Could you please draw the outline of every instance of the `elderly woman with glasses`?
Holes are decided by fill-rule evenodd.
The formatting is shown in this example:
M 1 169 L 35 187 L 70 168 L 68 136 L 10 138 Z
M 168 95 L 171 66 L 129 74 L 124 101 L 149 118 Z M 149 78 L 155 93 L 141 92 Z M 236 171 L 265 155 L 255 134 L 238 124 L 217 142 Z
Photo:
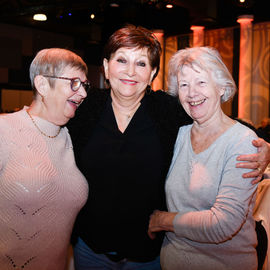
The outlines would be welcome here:
M 12 114 L 1 114 L 0 119 L 0 249 L 0 269 L 8 269 L 49 270 L 54 269 L 65 270 L 67 250 L 74 221 L 79 211 L 85 203 L 88 195 L 88 185 L 84 177 L 75 165 L 72 143 L 67 128 L 63 127 L 75 114 L 78 107 L 84 100 L 89 83 L 87 79 L 87 65 L 79 56 L 68 50 L 56 48 L 42 50 L 37 54 L 30 66 L 30 78 L 34 93 L 34 99 L 30 106 Z

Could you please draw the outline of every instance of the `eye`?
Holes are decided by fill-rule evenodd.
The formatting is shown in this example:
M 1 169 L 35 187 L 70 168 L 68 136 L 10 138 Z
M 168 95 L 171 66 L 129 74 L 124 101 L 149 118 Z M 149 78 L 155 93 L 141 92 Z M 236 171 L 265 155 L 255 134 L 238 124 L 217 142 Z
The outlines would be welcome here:
M 199 85 L 201 86 L 205 86 L 206 84 L 206 82 L 204 81 L 199 81 Z
M 184 82 L 180 82 L 179 84 L 179 88 L 184 88 L 188 86 L 188 84 Z
M 122 58 L 118 58 L 116 61 L 120 63 L 126 63 L 126 60 Z
M 146 65 L 147 64 L 143 61 L 139 61 L 137 64 L 138 66 L 145 67 Z

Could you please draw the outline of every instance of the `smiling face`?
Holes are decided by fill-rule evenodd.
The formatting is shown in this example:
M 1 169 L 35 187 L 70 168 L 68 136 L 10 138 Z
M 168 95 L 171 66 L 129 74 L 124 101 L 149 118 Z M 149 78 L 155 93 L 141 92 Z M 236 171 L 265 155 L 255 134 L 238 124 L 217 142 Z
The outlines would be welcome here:
M 220 102 L 220 97 L 223 95 L 224 91 L 218 89 L 215 83 L 209 74 L 205 71 L 199 68 L 194 69 L 187 65 L 186 64 L 178 74 L 177 78 L 178 80 L 179 90 L 178 90 L 180 102 L 187 113 L 191 116 L 193 120 L 200 124 L 202 124 L 215 118 L 222 112 Z
M 58 125 L 62 125 L 66 124 L 69 120 L 75 116 L 76 109 L 77 109 L 87 95 L 85 90 L 82 84 L 79 89 L 75 93 L 71 88 L 71 84 L 70 80 L 56 79 L 50 79 L 55 81 L 54 87 L 50 87 L 48 82 L 48 78 L 42 77 L 45 80 L 47 80 L 47 84 L 45 81 L 44 83 L 47 90 L 43 96 L 44 107 L 40 116 L 45 119 L 49 121 Z M 68 66 L 64 70 L 60 77 L 72 78 L 77 77 L 83 82 L 87 79 L 85 74 L 83 71 Z
M 111 56 L 110 60 L 104 59 L 104 65 L 105 77 L 109 80 L 112 90 L 116 96 L 123 98 L 138 97 L 143 96 L 147 85 L 151 84 L 152 79 L 155 73 L 156 69 L 153 70 L 150 64 L 148 54 L 148 49 L 146 48 L 141 49 L 137 48 L 131 48 L 121 47 Z

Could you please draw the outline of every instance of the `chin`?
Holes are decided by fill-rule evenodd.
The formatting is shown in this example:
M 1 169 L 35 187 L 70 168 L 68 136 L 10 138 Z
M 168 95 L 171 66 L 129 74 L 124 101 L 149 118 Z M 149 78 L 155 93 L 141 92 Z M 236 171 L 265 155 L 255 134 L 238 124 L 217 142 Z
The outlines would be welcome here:
M 58 118 L 57 123 L 54 123 L 59 126 L 63 126 L 67 124 L 68 122 L 73 116 L 72 117 L 70 116 L 64 116 L 60 118 Z

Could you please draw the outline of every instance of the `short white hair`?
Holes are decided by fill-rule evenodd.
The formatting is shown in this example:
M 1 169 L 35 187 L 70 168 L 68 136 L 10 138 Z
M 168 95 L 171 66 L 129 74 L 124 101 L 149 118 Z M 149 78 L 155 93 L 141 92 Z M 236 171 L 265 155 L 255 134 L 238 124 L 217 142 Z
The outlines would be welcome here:
M 212 79 L 215 81 L 217 87 L 225 90 L 223 95 L 221 97 L 221 103 L 225 102 L 233 97 L 237 89 L 235 82 L 231 74 L 224 63 L 219 53 L 215 48 L 205 46 L 203 47 L 195 47 L 183 49 L 176 52 L 172 57 L 169 62 L 168 75 L 168 93 L 174 96 L 178 96 L 179 85 L 178 84 L 178 75 L 182 70 L 184 66 L 188 66 L 196 70 L 196 66 L 197 67 L 211 74 Z
M 43 49 L 38 52 L 32 62 L 30 66 L 29 73 L 32 88 L 36 94 L 35 84 L 34 86 L 34 80 L 37 75 L 41 75 L 60 76 L 61 74 L 67 66 L 80 70 L 87 75 L 88 71 L 88 67 L 81 57 L 75 53 L 69 50 L 61 48 L 46 48 L 48 49 Z M 55 85 L 54 84 L 54 80 L 48 79 L 51 86 Z

